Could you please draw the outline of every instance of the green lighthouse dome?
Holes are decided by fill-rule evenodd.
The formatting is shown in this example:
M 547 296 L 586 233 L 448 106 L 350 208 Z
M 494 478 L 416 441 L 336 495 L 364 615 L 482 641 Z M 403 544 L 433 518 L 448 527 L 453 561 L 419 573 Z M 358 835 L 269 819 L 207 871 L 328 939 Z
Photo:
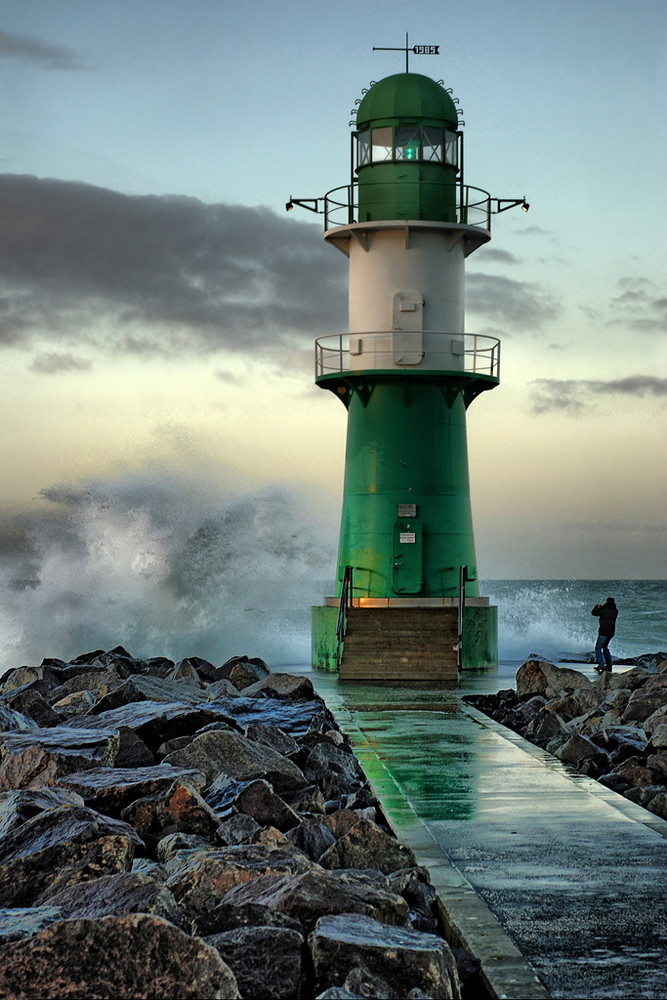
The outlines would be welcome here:
M 361 101 L 357 113 L 357 130 L 366 127 L 371 123 L 376 124 L 386 121 L 400 119 L 418 119 L 444 124 L 453 131 L 458 128 L 457 110 L 451 97 L 443 87 L 430 78 L 419 74 L 409 73 L 402 73 L 387 77 L 373 85 Z
M 406 219 L 453 223 L 457 221 L 457 185 L 461 185 L 462 139 L 454 101 L 443 87 L 430 78 L 419 74 L 405 73 L 390 76 L 372 85 L 361 101 L 357 112 L 355 134 L 355 169 L 358 188 L 358 222 Z

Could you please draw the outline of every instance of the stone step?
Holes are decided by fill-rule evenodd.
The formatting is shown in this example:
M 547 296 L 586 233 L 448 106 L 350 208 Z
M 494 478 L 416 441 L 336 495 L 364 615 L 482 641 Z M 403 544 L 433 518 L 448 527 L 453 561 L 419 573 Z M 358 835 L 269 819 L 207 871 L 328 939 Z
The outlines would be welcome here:
M 458 613 L 456 608 L 352 608 L 348 613 L 347 632 L 343 649 L 340 674 L 340 680 L 363 681 L 375 683 L 437 683 L 457 680 Z

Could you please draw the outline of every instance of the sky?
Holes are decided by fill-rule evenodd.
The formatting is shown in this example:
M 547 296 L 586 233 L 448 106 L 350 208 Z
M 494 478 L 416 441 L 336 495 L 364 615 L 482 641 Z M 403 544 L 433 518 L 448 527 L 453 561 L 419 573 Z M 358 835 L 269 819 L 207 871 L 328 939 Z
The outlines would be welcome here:
M 468 410 L 469 461 L 478 568 L 481 580 L 663 578 L 665 574 L 665 126 L 667 8 L 661 0 L 557 0 L 549 4 L 469 0 L 464 7 L 426 0 L 407 15 L 404 2 L 337 3 L 206 0 L 0 0 L 0 457 L 0 670 L 47 655 L 64 656 L 121 642 L 156 655 L 225 657 L 261 635 L 250 655 L 307 656 L 307 608 L 332 590 L 344 468 L 345 409 L 313 384 L 313 339 L 347 329 L 347 258 L 322 241 L 322 218 L 300 210 L 284 213 L 287 198 L 315 198 L 348 181 L 351 108 L 371 81 L 404 69 L 404 55 L 372 47 L 438 43 L 439 56 L 412 57 L 410 69 L 445 81 L 463 108 L 467 182 L 502 198 L 527 197 L 531 212 L 510 211 L 493 218 L 492 242 L 468 257 L 466 329 L 502 340 L 501 385 Z

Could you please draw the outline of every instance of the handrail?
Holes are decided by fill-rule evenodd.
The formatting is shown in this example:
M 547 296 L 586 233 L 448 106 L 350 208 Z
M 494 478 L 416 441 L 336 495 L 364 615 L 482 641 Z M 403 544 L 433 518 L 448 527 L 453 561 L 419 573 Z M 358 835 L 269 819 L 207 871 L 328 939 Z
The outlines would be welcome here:
M 380 331 L 365 331 L 361 333 L 337 333 L 318 338 L 315 343 L 315 378 L 338 373 L 349 373 L 375 369 L 416 372 L 455 371 L 461 374 L 490 376 L 495 379 L 500 379 L 500 341 L 496 338 L 481 334 L 453 333 L 442 331 L 423 331 L 421 335 L 423 356 L 418 363 L 406 365 L 394 362 L 391 341 L 394 330 Z M 362 341 L 363 353 L 351 355 L 349 342 L 350 338 Z M 463 342 L 463 352 L 455 356 L 461 365 L 455 364 L 452 346 L 452 341 Z M 441 337 L 442 348 L 432 346 L 438 342 Z
M 353 567 L 349 565 L 345 567 L 338 613 L 336 629 L 337 642 L 336 659 L 337 670 L 340 671 L 343 645 L 347 627 L 347 617 L 349 609 L 352 607 L 353 595 Z
M 489 192 L 471 185 L 463 185 L 457 182 L 456 187 L 457 197 L 455 207 L 456 218 L 450 221 L 460 224 L 474 226 L 490 231 L 492 210 L 491 205 L 492 200 Z M 325 230 L 342 225 L 351 225 L 358 221 L 358 202 L 357 198 L 358 180 L 353 183 L 336 187 L 323 196 L 324 207 L 323 211 Z M 373 181 L 373 188 L 396 186 L 394 181 Z
M 459 567 L 459 589 L 458 612 L 458 630 L 457 653 L 457 667 L 460 673 L 462 667 L 463 635 L 463 618 L 465 602 L 465 586 L 467 579 L 467 566 L 463 565 Z

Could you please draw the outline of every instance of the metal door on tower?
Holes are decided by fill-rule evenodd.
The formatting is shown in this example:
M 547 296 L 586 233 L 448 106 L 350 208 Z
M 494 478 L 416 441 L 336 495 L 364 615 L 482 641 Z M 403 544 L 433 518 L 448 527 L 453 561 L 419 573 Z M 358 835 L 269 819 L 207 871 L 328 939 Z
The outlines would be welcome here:
M 422 533 L 421 524 L 413 520 L 403 520 L 394 522 L 393 531 L 392 558 L 392 591 L 397 594 L 418 594 L 421 590 L 423 585 L 422 546 Z

